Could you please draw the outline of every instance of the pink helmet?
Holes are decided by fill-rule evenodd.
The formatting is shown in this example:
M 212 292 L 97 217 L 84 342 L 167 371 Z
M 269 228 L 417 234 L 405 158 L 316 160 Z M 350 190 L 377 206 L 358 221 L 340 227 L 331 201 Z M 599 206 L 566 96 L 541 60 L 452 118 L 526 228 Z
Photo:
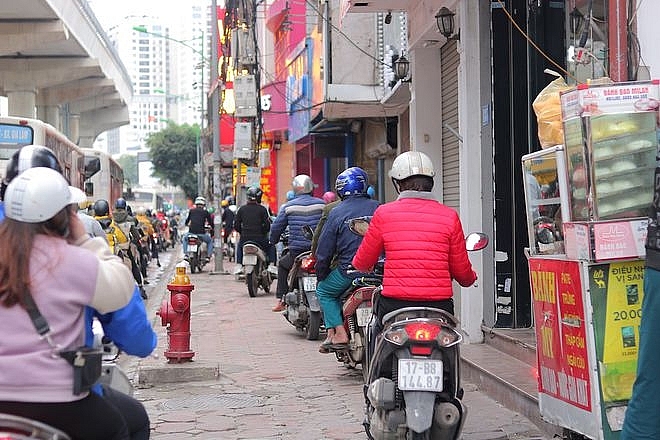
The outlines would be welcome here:
M 331 191 L 328 191 L 323 194 L 322 198 L 326 204 L 333 202 L 337 200 L 337 197 L 335 193 Z

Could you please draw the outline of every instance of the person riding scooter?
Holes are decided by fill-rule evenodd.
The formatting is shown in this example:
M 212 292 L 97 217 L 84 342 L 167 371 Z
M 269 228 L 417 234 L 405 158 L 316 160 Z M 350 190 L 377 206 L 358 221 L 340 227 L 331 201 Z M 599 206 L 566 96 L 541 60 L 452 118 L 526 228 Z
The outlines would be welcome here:
M 155 349 L 157 342 L 157 337 L 147 316 L 140 289 L 135 285 L 130 301 L 127 305 L 113 312 L 103 314 L 89 306 L 85 308 L 85 344 L 89 347 L 93 346 L 92 320 L 96 317 L 102 325 L 104 334 L 121 350 L 127 354 L 140 357 L 146 357 Z M 4 194 L 8 184 L 17 176 L 27 169 L 34 167 L 47 167 L 61 173 L 62 169 L 53 151 L 46 147 L 34 145 L 30 145 L 20 148 L 7 162 L 6 174 L 0 186 L 0 211 L 4 214 Z M 143 406 L 136 400 L 131 397 L 97 384 L 92 387 L 93 392 L 109 401 L 123 416 L 128 426 L 129 435 L 131 440 L 143 440 L 148 438 L 150 433 L 149 418 Z M 4 215 L 0 215 L 0 222 L 4 221 Z M 90 231 L 86 232 L 91 235 Z
M 378 260 L 381 254 L 385 253 L 383 288 L 375 306 L 376 322 L 380 325 L 385 314 L 403 307 L 424 306 L 438 308 L 454 314 L 452 279 L 462 286 L 470 286 L 478 279 L 467 254 L 462 225 L 457 212 L 436 200 L 432 194 L 435 172 L 430 158 L 422 152 L 409 151 L 396 156 L 389 174 L 399 197 L 394 201 L 379 206 L 375 211 L 366 234 L 352 261 L 353 266 L 359 271 L 368 271 Z
M 187 255 L 187 249 L 188 245 L 187 240 L 188 235 L 192 233 L 198 236 L 201 240 L 205 242 L 207 246 L 207 251 L 206 262 L 210 261 L 210 255 L 213 255 L 213 240 L 209 233 L 206 232 L 206 224 L 213 228 L 213 220 L 210 213 L 206 209 L 206 199 L 200 196 L 195 199 L 195 208 L 190 210 L 184 224 L 190 228 L 183 238 L 183 251 L 184 255 Z
M 378 206 L 378 202 L 369 198 L 367 194 L 368 182 L 368 175 L 364 170 L 358 167 L 352 167 L 345 170 L 337 176 L 335 187 L 337 193 L 342 201 L 331 210 L 321 231 L 315 255 L 317 259 L 316 266 L 316 273 L 319 281 L 316 292 L 320 302 L 328 334 L 326 339 L 321 345 L 318 351 L 325 353 L 335 350 L 345 349 L 349 341 L 349 337 L 344 327 L 341 309 L 341 296 L 351 284 L 353 279 L 360 274 L 348 274 L 348 270 L 352 269 L 351 261 L 363 238 L 349 231 L 348 225 L 351 219 L 358 218 L 370 218 Z M 337 267 L 331 268 L 331 262 L 336 258 L 338 263 Z
M 233 225 L 233 229 L 240 234 L 237 250 L 237 256 L 238 270 L 240 270 L 243 260 L 243 245 L 248 242 L 252 242 L 256 244 L 265 251 L 270 264 L 275 264 L 276 260 L 275 248 L 268 242 L 268 234 L 270 230 L 271 222 L 269 213 L 260 203 L 263 192 L 260 187 L 251 187 L 246 190 L 247 203 L 239 208 L 235 215 Z

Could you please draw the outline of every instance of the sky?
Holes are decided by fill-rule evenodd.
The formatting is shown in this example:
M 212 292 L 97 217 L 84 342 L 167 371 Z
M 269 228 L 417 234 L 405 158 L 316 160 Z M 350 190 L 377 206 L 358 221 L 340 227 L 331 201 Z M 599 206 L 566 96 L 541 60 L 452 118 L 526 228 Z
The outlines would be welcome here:
M 167 21 L 176 17 L 178 9 L 185 0 L 88 0 L 89 5 L 105 30 L 120 23 L 127 18 L 134 16 L 149 16 L 160 17 Z

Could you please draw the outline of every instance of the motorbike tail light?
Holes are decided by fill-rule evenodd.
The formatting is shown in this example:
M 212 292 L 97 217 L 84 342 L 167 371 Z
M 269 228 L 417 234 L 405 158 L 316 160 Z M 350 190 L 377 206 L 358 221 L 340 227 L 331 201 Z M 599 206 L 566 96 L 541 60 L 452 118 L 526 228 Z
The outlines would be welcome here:
M 315 271 L 315 267 L 316 259 L 313 257 L 307 257 L 302 259 L 301 264 L 301 268 L 306 271 L 311 273 Z
M 443 347 L 449 347 L 458 343 L 461 342 L 462 338 L 461 334 L 456 331 L 452 329 L 447 327 L 443 327 L 440 332 L 437 336 L 436 339 L 439 345 Z
M 389 342 L 399 346 L 404 345 L 409 338 L 405 328 L 399 327 L 400 328 L 395 328 L 388 330 L 383 333 L 383 337 Z
M 410 350 L 411 354 L 415 355 L 428 356 L 432 353 L 433 347 L 432 345 L 411 345 Z
M 441 327 L 435 324 L 422 322 L 418 322 L 414 323 L 410 323 L 404 327 L 409 339 L 420 342 L 431 341 L 435 340 L 437 336 L 441 331 Z

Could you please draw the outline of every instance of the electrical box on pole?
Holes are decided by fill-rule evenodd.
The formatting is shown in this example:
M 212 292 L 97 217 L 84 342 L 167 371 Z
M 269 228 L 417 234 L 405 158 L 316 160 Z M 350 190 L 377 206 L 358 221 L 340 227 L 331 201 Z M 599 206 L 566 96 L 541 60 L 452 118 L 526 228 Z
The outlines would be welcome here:
M 234 82 L 235 112 L 235 117 L 246 118 L 257 117 L 257 93 L 255 75 L 242 75 L 235 77 Z
M 234 131 L 234 158 L 239 159 L 251 160 L 253 158 L 252 137 L 253 136 L 252 129 L 252 122 L 240 122 L 235 124 Z
M 254 36 L 253 36 L 250 28 L 237 28 L 232 30 L 231 41 L 231 54 L 233 59 L 237 61 L 239 71 L 243 69 L 249 69 L 257 64 Z

